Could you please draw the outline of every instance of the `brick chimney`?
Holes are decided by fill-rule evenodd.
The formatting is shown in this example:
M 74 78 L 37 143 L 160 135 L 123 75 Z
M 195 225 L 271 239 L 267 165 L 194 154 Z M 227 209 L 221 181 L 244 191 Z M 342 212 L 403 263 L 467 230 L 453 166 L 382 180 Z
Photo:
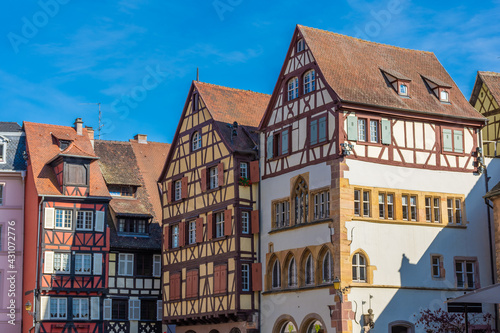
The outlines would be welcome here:
M 81 118 L 77 118 L 74 123 L 75 129 L 78 135 L 82 135 L 83 123 L 82 119 Z
M 93 148 L 94 146 L 94 131 L 92 127 L 90 127 L 86 126 L 87 131 L 89 139 L 90 139 L 92 146 Z
M 134 139 L 138 141 L 138 143 L 145 144 L 147 144 L 147 135 L 142 134 L 138 134 L 134 136 Z

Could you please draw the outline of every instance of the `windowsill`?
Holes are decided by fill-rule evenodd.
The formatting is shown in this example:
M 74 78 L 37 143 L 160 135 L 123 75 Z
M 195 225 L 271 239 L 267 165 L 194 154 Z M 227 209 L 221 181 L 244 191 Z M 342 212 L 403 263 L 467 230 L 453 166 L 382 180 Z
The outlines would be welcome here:
M 290 153 L 286 153 L 288 154 L 283 154 L 276 156 L 272 156 L 274 157 L 266 160 L 268 161 L 275 161 L 279 160 L 284 157 L 286 157 L 290 155 Z
M 227 236 L 223 235 L 225 236 L 221 236 L 210 239 L 213 241 L 220 241 L 225 240 L 229 237 Z
M 75 275 L 83 276 L 87 276 L 91 275 L 90 271 L 89 273 L 79 273 L 75 272 Z
M 461 152 L 448 151 L 444 151 L 443 149 L 442 154 L 446 155 L 459 156 L 463 157 L 464 155 L 465 157 L 465 152 L 459 153 Z
M 75 229 L 75 232 L 93 232 L 93 230 L 91 229 L 77 229 L 79 228 Z
M 381 142 L 377 142 L 365 141 L 357 140 L 356 143 L 357 144 L 371 146 L 381 147 L 385 146 L 389 146 L 389 144 L 382 144 Z
M 445 228 L 443 227 L 457 228 L 466 229 L 468 225 L 460 224 L 461 225 L 453 224 L 447 224 L 439 222 L 417 221 L 398 220 L 394 219 L 384 219 L 368 217 L 353 216 L 351 220 L 352 221 L 356 220 L 357 221 L 371 222 L 380 223 L 395 224 L 414 225 L 425 226 L 438 227 Z
M 441 103 L 447 105 L 451 105 L 451 102 L 447 101 L 440 101 Z
M 325 140 L 325 141 L 314 144 L 310 144 L 309 142 L 309 148 L 312 149 L 322 146 L 328 143 L 328 140 Z
M 119 236 L 133 237 L 137 237 L 146 238 L 150 237 L 149 234 L 143 233 L 135 233 L 121 232 L 117 232 L 118 237 Z
M 274 229 L 269 232 L 269 234 L 272 234 L 280 232 L 285 231 L 296 229 L 313 225 L 317 225 L 320 224 L 333 222 L 333 218 L 327 218 L 325 219 L 317 220 L 310 222 L 298 224 L 292 226 L 288 226 Z
M 411 97 L 407 95 L 397 94 L 400 96 L 398 97 L 409 99 L 411 99 Z
M 222 187 L 220 186 L 218 186 L 214 188 L 208 188 L 206 191 L 206 193 L 210 193 L 218 190 Z

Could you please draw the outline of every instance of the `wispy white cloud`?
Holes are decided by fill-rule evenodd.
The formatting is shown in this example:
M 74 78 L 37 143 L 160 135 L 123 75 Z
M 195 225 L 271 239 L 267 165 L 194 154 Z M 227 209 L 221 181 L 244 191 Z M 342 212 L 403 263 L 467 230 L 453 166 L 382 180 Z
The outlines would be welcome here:
M 215 46 L 208 44 L 202 44 L 198 43 L 191 47 L 180 52 L 179 56 L 183 57 L 186 56 L 194 56 L 206 58 L 212 57 L 214 62 L 219 63 L 225 63 L 229 65 L 245 63 L 249 60 L 260 56 L 263 52 L 262 48 L 254 49 L 250 48 L 242 51 L 238 50 L 234 51 L 225 51 L 215 47 Z

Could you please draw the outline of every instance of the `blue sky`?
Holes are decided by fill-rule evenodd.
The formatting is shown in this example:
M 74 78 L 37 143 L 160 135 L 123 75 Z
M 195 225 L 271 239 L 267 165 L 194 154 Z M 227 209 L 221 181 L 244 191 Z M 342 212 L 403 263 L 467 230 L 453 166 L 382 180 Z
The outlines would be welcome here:
M 196 68 L 200 67 L 200 81 L 266 93 L 272 93 L 296 24 L 300 24 L 398 46 L 435 52 L 468 100 L 478 70 L 500 71 L 500 1 L 410 1 L 406 0 L 372 1 L 353 0 L 341 1 L 311 1 L 209 0 L 205 1 L 115 0 L 56 0 L 26 1 L 4 0 L 0 17 L 0 121 L 27 121 L 71 125 L 76 117 L 82 117 L 86 125 L 98 128 L 98 106 L 81 103 L 102 103 L 103 121 L 102 138 L 109 140 L 128 140 L 138 133 L 148 134 L 149 140 L 167 142 L 172 140 L 191 82 L 196 76 Z

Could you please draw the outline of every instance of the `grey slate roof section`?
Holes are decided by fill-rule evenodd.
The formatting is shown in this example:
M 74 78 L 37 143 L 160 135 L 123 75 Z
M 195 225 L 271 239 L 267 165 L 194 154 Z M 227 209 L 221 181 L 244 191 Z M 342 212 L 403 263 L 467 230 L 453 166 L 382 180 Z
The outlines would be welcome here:
M 22 132 L 22 127 L 18 124 L 14 122 L 0 122 L 0 132 Z
M 22 171 L 26 170 L 26 162 L 24 159 L 23 154 L 26 150 L 26 143 L 25 136 L 22 129 L 17 123 L 11 122 L 0 122 L 0 131 L 1 135 L 9 140 L 6 144 L 6 163 L 0 163 L 0 170 L 11 170 Z M 12 133 L 12 135 L 8 134 Z

